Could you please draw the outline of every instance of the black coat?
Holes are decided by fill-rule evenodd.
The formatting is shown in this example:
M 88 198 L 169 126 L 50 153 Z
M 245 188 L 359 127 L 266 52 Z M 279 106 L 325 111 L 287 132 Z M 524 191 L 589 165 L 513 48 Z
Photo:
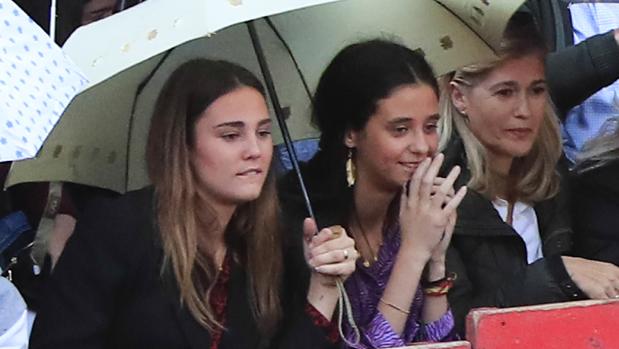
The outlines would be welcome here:
M 548 44 L 553 52 L 546 58 L 546 73 L 550 94 L 561 118 L 564 118 L 569 110 L 578 105 L 593 94 L 612 83 L 619 78 L 619 46 L 615 40 L 613 31 L 593 36 L 576 45 L 573 45 L 573 30 L 568 5 L 569 1 L 559 0 L 527 0 L 525 4 L 537 21 Z
M 78 223 L 75 233 L 68 243 L 52 276 L 45 301 L 36 319 L 31 339 L 31 348 L 77 348 L 84 349 L 107 348 L 182 348 L 205 349 L 210 347 L 210 334 L 196 322 L 187 309 L 180 305 L 180 297 L 172 272 L 161 272 L 163 254 L 155 224 L 152 189 L 144 189 L 126 195 L 116 200 L 104 201 L 94 209 L 88 210 Z M 305 295 L 297 285 L 307 285 L 306 270 L 301 250 L 292 248 L 298 258 L 286 260 L 286 271 L 283 288 L 285 317 L 270 348 L 329 348 L 324 330 L 315 326 L 305 312 Z M 262 346 L 262 339 L 253 317 L 247 295 L 248 289 L 245 273 L 242 266 L 232 263 L 229 285 L 226 328 L 219 348 L 256 348 Z
M 572 174 L 571 185 L 573 199 L 573 218 L 576 235 L 574 253 L 579 256 L 586 258 L 604 261 L 619 265 L 619 159 L 603 166 L 587 171 L 581 174 Z
M 572 245 L 572 232 L 569 222 L 569 208 L 563 192 L 553 198 L 534 205 L 541 237 L 544 257 L 531 264 L 527 264 L 527 253 L 524 241 L 512 227 L 504 222 L 489 199 L 470 189 L 458 209 L 458 217 L 451 243 L 447 253 L 446 269 L 458 274 L 453 288 L 448 295 L 449 302 L 455 317 L 457 331 L 464 336 L 465 317 L 473 307 L 506 307 L 585 299 L 584 295 L 570 278 L 562 262 L 561 255 L 569 251 Z M 458 181 L 457 187 L 466 183 L 469 177 L 461 141 L 456 138 L 446 152 L 445 170 L 458 164 L 464 169 Z

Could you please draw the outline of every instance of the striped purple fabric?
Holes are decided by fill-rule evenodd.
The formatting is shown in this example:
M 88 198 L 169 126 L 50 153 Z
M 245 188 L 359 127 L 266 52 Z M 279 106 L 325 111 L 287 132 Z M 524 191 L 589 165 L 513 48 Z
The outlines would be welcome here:
M 353 348 L 383 348 L 404 346 L 414 342 L 425 341 L 434 342 L 451 340 L 456 339 L 453 332 L 454 320 L 451 311 L 446 312 L 439 320 L 425 325 L 420 322 L 424 297 L 420 288 L 415 292 L 408 319 L 404 330 L 401 336 L 396 333 L 388 322 L 377 309 L 378 303 L 386 286 L 400 246 L 400 234 L 399 225 L 389 229 L 385 233 L 383 245 L 378 253 L 378 260 L 369 267 L 363 266 L 362 261 L 358 260 L 356 272 L 346 281 L 346 289 L 351 301 L 354 318 L 361 332 L 361 342 Z M 347 327 L 346 332 L 348 338 L 352 338 L 352 330 Z

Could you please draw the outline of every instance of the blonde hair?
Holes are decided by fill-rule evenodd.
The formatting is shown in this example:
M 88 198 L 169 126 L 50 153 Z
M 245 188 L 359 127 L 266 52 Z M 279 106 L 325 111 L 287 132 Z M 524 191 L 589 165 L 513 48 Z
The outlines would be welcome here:
M 161 237 L 164 253 L 163 274 L 170 266 L 175 276 L 180 293 L 181 301 L 200 324 L 210 331 L 223 327 L 216 318 L 209 301 L 211 291 L 216 282 L 218 270 L 204 245 L 205 231 L 225 229 L 225 242 L 229 253 L 233 253 L 235 260 L 243 265 L 249 282 L 248 294 L 259 329 L 267 338 L 273 334 L 282 315 L 280 300 L 280 290 L 283 266 L 280 231 L 277 217 L 279 208 L 275 192 L 274 179 L 269 175 L 257 199 L 238 206 L 227 226 L 223 226 L 200 192 L 199 182 L 191 161 L 191 149 L 194 144 L 193 134 L 196 121 L 207 107 L 218 98 L 242 86 L 253 87 L 264 95 L 261 83 L 253 74 L 241 67 L 228 62 L 200 59 L 186 63 L 176 70 L 166 83 L 158 99 L 151 123 L 146 152 L 149 176 L 155 188 L 157 226 Z
M 440 79 L 441 93 L 439 108 L 441 115 L 439 126 L 440 132 L 439 149 L 444 150 L 457 132 L 463 143 L 470 179 L 466 185 L 491 199 L 496 198 L 499 189 L 498 176 L 491 171 L 486 150 L 469 128 L 467 119 L 455 106 L 451 97 L 451 82 L 463 85 L 474 86 L 486 77 L 491 71 L 510 59 L 515 59 L 532 54 L 538 54 L 542 63 L 546 52 L 545 46 L 535 28 L 531 28 L 529 24 L 524 24 L 516 19 L 516 23 L 511 21 L 506 30 L 504 38 L 496 59 L 466 66 Z M 540 129 L 530 153 L 522 157 L 515 159 L 510 170 L 510 200 L 518 200 L 528 202 L 538 202 L 553 197 L 559 191 L 559 177 L 556 167 L 562 153 L 562 147 L 558 119 L 549 100 Z

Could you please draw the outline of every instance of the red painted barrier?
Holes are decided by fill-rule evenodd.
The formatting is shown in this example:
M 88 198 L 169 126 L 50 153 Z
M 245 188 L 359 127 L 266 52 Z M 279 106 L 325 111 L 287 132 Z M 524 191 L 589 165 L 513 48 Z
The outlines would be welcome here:
M 492 308 L 482 308 L 471 311 L 467 318 L 467 340 L 471 342 L 473 349 L 509 349 L 513 348 L 558 349 L 598 349 L 603 348 L 614 349 L 619 348 L 619 301 L 615 300 L 607 301 L 585 301 L 500 309 Z
M 433 343 L 425 343 L 415 344 L 407 347 L 395 348 L 396 349 L 471 349 L 471 344 L 466 341 L 453 341 L 455 342 Z

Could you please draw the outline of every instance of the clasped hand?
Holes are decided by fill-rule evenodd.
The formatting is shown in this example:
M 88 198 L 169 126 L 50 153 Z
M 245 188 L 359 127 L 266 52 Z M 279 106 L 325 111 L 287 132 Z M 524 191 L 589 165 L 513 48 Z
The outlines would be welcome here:
M 306 259 L 313 272 L 324 277 L 323 283 L 331 285 L 335 284 L 335 278 L 346 279 L 354 272 L 356 259 L 360 256 L 355 247 L 354 240 L 348 236 L 344 228 L 338 225 L 322 229 L 318 232 L 316 224 L 312 219 L 306 218 L 304 222 L 304 235 Z

